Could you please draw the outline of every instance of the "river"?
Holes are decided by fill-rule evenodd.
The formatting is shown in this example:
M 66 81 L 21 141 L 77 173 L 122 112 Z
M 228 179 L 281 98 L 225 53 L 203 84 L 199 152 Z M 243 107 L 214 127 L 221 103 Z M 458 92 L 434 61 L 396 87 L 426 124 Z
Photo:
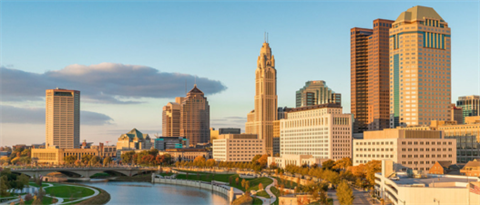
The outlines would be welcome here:
M 190 205 L 195 204 L 201 205 L 212 204 L 217 204 L 221 205 L 228 204 L 226 197 L 221 194 L 202 189 L 192 187 L 175 185 L 161 184 L 153 184 L 145 182 L 100 182 L 96 183 L 81 183 L 91 186 L 100 188 L 110 193 L 111 199 L 107 204 L 167 204 Z

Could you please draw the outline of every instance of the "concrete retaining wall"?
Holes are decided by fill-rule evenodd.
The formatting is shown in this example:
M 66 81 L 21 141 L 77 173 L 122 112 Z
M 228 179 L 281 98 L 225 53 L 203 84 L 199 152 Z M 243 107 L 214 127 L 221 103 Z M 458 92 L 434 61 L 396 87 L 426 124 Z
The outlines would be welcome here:
M 230 186 L 222 186 L 211 184 L 206 182 L 189 180 L 171 179 L 154 178 L 154 183 L 172 184 L 176 185 L 180 185 L 194 187 L 214 191 L 223 195 L 226 196 L 230 204 L 234 199 L 234 192 L 232 187 L 228 188 L 226 188 Z

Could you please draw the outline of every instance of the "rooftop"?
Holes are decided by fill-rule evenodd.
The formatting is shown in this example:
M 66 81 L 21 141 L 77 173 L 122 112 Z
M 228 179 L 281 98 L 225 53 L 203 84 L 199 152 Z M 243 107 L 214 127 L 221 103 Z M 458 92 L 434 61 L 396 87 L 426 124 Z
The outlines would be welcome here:
M 443 19 L 434 9 L 430 7 L 420 6 L 415 6 L 411 8 L 410 8 L 406 11 L 401 13 L 394 23 L 396 23 L 404 21 L 413 21 L 422 20 L 422 22 L 425 18 L 438 20 L 443 21 Z
M 455 175 L 433 175 L 427 174 L 428 178 L 415 178 L 407 177 L 405 173 L 398 173 L 399 179 L 398 181 L 394 181 L 397 185 L 402 186 L 413 186 L 417 185 L 428 187 L 454 187 L 465 188 L 468 182 L 475 182 L 479 179 L 475 177 L 470 177 Z

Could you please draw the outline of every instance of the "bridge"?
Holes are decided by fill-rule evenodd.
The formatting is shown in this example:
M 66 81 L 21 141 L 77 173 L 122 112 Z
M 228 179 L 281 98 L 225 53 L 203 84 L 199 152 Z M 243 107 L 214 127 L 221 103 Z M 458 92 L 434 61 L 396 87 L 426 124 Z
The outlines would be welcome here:
M 159 170 L 156 168 L 130 167 L 126 166 L 125 167 L 121 166 L 106 167 L 39 167 L 11 168 L 11 173 L 24 174 L 30 177 L 42 175 L 45 176 L 50 173 L 55 172 L 59 172 L 68 176 L 79 177 L 89 177 L 95 174 L 100 173 L 105 173 L 124 176 L 133 176 L 137 175 L 151 173 Z

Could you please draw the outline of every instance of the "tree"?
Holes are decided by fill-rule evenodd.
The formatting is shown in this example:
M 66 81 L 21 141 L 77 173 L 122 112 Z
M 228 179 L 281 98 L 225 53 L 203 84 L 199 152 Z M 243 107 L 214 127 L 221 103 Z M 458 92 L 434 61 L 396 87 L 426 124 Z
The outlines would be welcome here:
M 246 183 L 245 179 L 242 179 L 241 184 L 242 187 L 245 187 L 245 181 Z
M 0 177 L 0 196 L 4 197 L 5 196 L 9 196 L 10 193 L 6 191 L 8 190 L 7 180 L 7 177 L 8 176 L 4 175 Z
M 261 190 L 265 189 L 264 188 L 262 183 L 259 183 L 258 185 L 258 189 Z
M 66 156 L 64 159 L 64 162 L 68 165 L 74 164 L 77 159 L 77 157 L 72 155 L 68 155 L 70 156 Z
M 110 156 L 107 156 L 103 161 L 103 165 L 106 166 L 112 163 L 112 160 Z
M 327 205 L 328 203 L 328 197 L 326 191 L 322 190 L 320 190 L 319 199 L 319 203 L 322 205 Z
M 368 162 L 366 166 L 367 166 L 366 171 L 366 178 L 368 181 L 370 186 L 373 186 L 375 183 L 375 178 L 374 174 L 381 171 L 381 161 L 375 160 L 371 160 L 373 161 Z
M 239 182 L 239 178 L 237 177 L 235 180 L 237 186 Z M 243 185 L 242 186 L 243 188 Z
M 128 151 L 130 152 L 126 152 L 122 154 L 121 155 L 122 163 L 128 164 L 133 163 L 133 156 L 135 153 L 135 151 Z
M 92 156 L 90 160 L 89 159 L 89 164 L 92 165 L 96 165 L 101 162 L 99 161 L 101 160 L 100 157 L 96 156 Z
M 348 167 L 352 166 L 352 160 L 348 157 L 346 157 L 336 161 L 334 166 L 332 167 L 335 169 L 340 169 L 344 170 Z
M 80 159 L 82 159 L 82 163 L 86 165 L 90 163 L 89 162 L 92 158 L 94 156 L 90 155 L 85 155 Z
M 248 181 L 247 181 L 245 183 L 245 189 L 247 192 L 250 186 L 250 182 Z
M 21 190 L 25 187 L 28 186 L 29 182 L 29 177 L 23 174 L 21 174 L 21 175 L 17 177 L 15 188 L 19 190 Z
M 323 162 L 322 164 L 322 168 L 325 170 L 331 170 L 335 164 L 335 161 L 334 161 L 330 159 L 328 160 Z
M 208 159 L 206 162 L 206 166 L 211 168 L 211 167 L 215 166 L 215 162 L 216 163 L 214 159 Z
M 337 189 L 337 193 L 336 194 L 339 201 L 341 205 L 351 205 L 353 202 L 354 198 L 352 189 L 349 186 L 345 180 L 342 180 Z
M 201 156 L 197 156 L 194 160 L 193 162 L 194 166 L 200 167 L 204 167 L 206 163 L 206 159 L 203 156 L 199 155 Z

